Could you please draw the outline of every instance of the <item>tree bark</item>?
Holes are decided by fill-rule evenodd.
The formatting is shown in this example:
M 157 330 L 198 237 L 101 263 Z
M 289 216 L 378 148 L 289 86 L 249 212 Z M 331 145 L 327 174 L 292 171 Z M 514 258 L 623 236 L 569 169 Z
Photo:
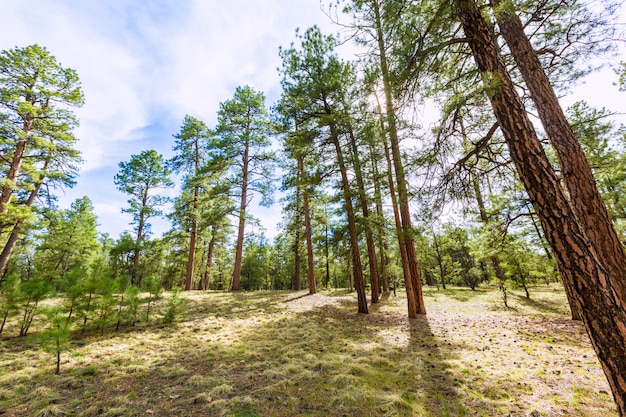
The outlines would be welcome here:
M 556 152 L 564 181 L 578 221 L 584 229 L 588 238 L 593 244 L 599 259 L 609 273 L 609 280 L 625 305 L 626 303 L 626 253 L 604 202 L 596 185 L 590 165 L 561 107 L 550 82 L 538 58 L 510 1 L 491 0 L 500 30 L 509 48 L 527 86 L 547 135 Z
M 366 194 L 361 165 L 355 138 L 351 128 L 348 133 L 353 157 L 353 164 L 359 195 L 360 204 L 363 216 L 363 220 L 366 237 L 366 243 L 368 255 L 371 287 L 371 303 L 378 303 L 380 293 L 379 289 L 380 281 L 377 266 L 377 259 L 374 239 L 371 224 L 370 213 L 368 205 L 368 199 Z
M 380 181 L 381 177 L 377 160 L 378 155 L 375 149 L 374 137 L 371 137 L 369 141 L 370 153 L 370 162 L 372 166 L 372 170 L 374 177 L 374 193 L 377 219 L 376 226 L 378 241 L 380 261 L 379 280 L 379 292 L 388 292 L 388 270 L 387 265 L 389 259 L 387 255 L 388 247 L 385 227 L 383 222 L 384 217 L 381 186 Z M 384 129 L 384 122 L 382 126 Z
M 145 218 L 144 209 L 147 205 L 148 191 L 148 187 L 147 185 L 142 200 L 142 206 L 140 210 L 139 218 L 139 222 L 138 226 L 134 252 L 133 257 L 133 265 L 131 273 L 131 281 L 133 285 L 139 285 L 138 274 L 140 254 L 141 252 L 141 245 L 143 236 L 143 232 L 145 225 Z
M 296 208 L 296 217 L 297 215 L 296 223 L 295 238 L 293 246 L 294 256 L 294 268 L 293 285 L 292 283 L 293 290 L 298 291 L 301 289 L 301 264 L 300 241 L 301 240 L 300 233 L 301 233 L 300 229 L 299 214 Z M 299 197 L 296 198 L 299 200 Z M 299 195 L 299 189 L 298 192 Z
M 0 276 L 4 273 L 9 260 L 19 238 L 19 234 L 21 231 L 24 221 L 23 219 L 19 219 L 13 227 L 13 229 L 0 255 Z M 45 162 L 40 175 L 39 179 L 34 188 L 29 195 L 29 196 L 25 203 L 25 207 L 32 207 L 42 185 L 51 159 L 51 157 L 48 157 Z
M 401 221 L 397 201 L 392 170 L 393 168 L 389 148 L 385 139 L 384 142 L 384 149 L 388 167 L 387 171 L 395 224 L 401 258 L 401 262 L 403 269 L 403 273 L 405 280 L 405 288 L 407 296 L 408 318 L 416 318 L 419 311 L 419 304 L 413 288 L 413 281 L 411 278 L 411 271 L 408 264 L 406 248 L 406 244 L 402 230 Z M 384 139 L 384 123 L 381 116 L 381 127 Z M 395 294 L 395 286 L 394 291 Z
M 32 129 L 33 117 L 24 120 L 22 130 L 25 136 L 17 142 L 15 149 L 5 180 L 4 185 L 1 190 L 0 197 L 0 217 L 4 217 L 8 212 L 11 200 L 21 168 Z M 4 221 L 0 221 L 0 235 L 1 235 L 5 226 Z
M 402 233 L 406 251 L 406 260 L 410 274 L 411 285 L 417 305 L 417 314 L 427 314 L 423 298 L 420 275 L 412 229 L 408 196 L 408 191 L 402 162 L 396 123 L 396 117 L 391 89 L 391 84 L 382 29 L 382 20 L 380 14 L 380 6 L 378 0 L 374 0 L 373 4 L 375 13 L 377 37 L 382 78 L 385 97 L 385 106 L 393 164 L 397 186 L 398 200 L 400 211 Z
M 311 222 L 309 206 L 308 189 L 305 181 L 304 160 L 303 154 L 298 156 L 298 166 L 300 178 L 303 183 L 303 187 L 302 191 L 303 195 L 303 208 L 305 223 L 305 235 L 307 250 L 307 275 L 309 287 L 309 294 L 316 294 L 316 289 L 315 272 L 313 247 Z
M 213 256 L 215 241 L 214 235 L 212 235 L 209 244 L 208 252 L 207 257 L 206 269 L 204 274 L 204 278 L 203 282 L 204 282 L 203 288 L 205 291 L 210 289 L 210 276 L 212 265 Z M 214 234 L 214 227 L 213 232 Z
M 354 276 L 354 286 L 357 292 L 358 308 L 358 313 L 368 314 L 368 309 L 360 256 L 358 237 L 356 222 L 352 201 L 347 171 L 339 139 L 339 135 L 336 127 L 334 123 L 330 122 L 329 125 L 331 137 L 334 145 L 341 174 L 345 206 L 348 223 L 350 246 L 352 258 L 352 268 Z M 327 114 L 331 114 L 328 106 L 326 106 Z
M 193 289 L 193 280 L 195 264 L 195 256 L 197 235 L 198 223 L 197 217 L 198 213 L 199 185 L 195 182 L 194 186 L 193 205 L 193 213 L 190 237 L 190 241 L 185 286 L 185 290 L 189 290 Z M 194 183 L 197 179 L 200 168 L 200 158 L 199 139 L 196 135 L 194 142 L 195 153 L 194 158 Z
M 626 310 L 620 296 L 611 284 L 610 277 L 599 258 L 595 246 L 586 236 L 584 226 L 580 225 L 539 140 L 495 45 L 492 34 L 474 0 L 455 0 L 458 14 L 478 68 L 482 75 L 485 88 L 509 149 L 510 154 L 544 230 L 565 284 L 570 287 L 574 300 L 582 314 L 583 322 L 612 390 L 620 417 L 626 415 Z
M 193 281 L 195 262 L 196 243 L 197 237 L 197 221 L 198 199 L 198 186 L 194 186 L 193 209 L 193 215 L 191 228 L 189 250 L 185 283 L 185 290 L 193 290 Z
M 244 234 L 245 226 L 245 218 L 247 202 L 248 171 L 249 163 L 249 145 L 246 140 L 244 151 L 243 161 L 241 195 L 241 199 L 239 212 L 238 235 L 236 245 L 236 250 L 232 284 L 232 291 L 239 291 L 242 263 Z

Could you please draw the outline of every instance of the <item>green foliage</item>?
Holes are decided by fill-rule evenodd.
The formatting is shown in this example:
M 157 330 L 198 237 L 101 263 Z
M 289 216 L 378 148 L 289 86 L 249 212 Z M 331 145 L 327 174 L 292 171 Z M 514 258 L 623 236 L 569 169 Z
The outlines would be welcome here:
M 162 214 L 160 207 L 167 201 L 164 197 L 153 194 L 154 189 L 173 187 L 173 183 L 169 176 L 171 172 L 166 167 L 164 158 L 154 150 L 146 150 L 137 155 L 132 155 L 130 161 L 119 163 L 120 171 L 115 175 L 114 182 L 118 189 L 131 197 L 128 201 L 130 207 L 122 210 L 133 215 L 133 223 L 137 226 L 147 226 L 142 223 L 145 219 Z
M 626 193 L 626 131 L 622 128 L 618 130 L 610 119 L 611 113 L 606 108 L 598 109 L 590 107 L 585 101 L 576 103 L 568 109 L 567 114 L 575 135 L 582 146 L 591 167 L 599 190 L 610 212 L 611 216 L 622 239 L 626 239 L 626 201 L 623 197 Z
M 50 294 L 52 287 L 51 283 L 42 279 L 33 277 L 27 281 L 20 283 L 19 304 L 21 318 L 20 323 L 20 336 L 27 336 L 30 327 L 38 311 L 39 302 L 43 300 L 46 296 Z
M 46 329 L 38 335 L 41 347 L 48 352 L 54 354 L 56 361 L 56 374 L 60 374 L 61 353 L 69 349 L 70 333 L 70 329 L 71 323 L 65 310 L 59 306 L 54 307 L 46 307 L 44 311 L 48 325 Z
M 7 320 L 17 312 L 19 305 L 21 291 L 20 287 L 21 279 L 16 275 L 11 275 L 5 279 L 0 286 L 0 316 L 2 320 L 2 324 L 0 326 L 0 335 L 5 327 Z
M 226 167 L 229 188 L 240 189 L 244 186 L 242 179 L 247 178 L 246 186 L 253 190 L 257 190 L 261 196 L 261 205 L 268 206 L 272 203 L 273 193 L 273 176 L 276 157 L 275 153 L 269 149 L 271 143 L 269 137 L 272 132 L 272 127 L 265 104 L 265 95 L 249 86 L 241 86 L 236 88 L 233 98 L 221 103 L 218 112 L 217 138 L 213 144 L 210 168 L 221 167 Z
M 163 322 L 167 324 L 171 324 L 178 319 L 184 313 L 185 309 L 185 299 L 181 297 L 181 289 L 175 286 L 168 298 L 167 297 L 165 310 L 163 312 Z
M 159 300 L 161 297 L 163 289 L 161 282 L 153 275 L 151 275 L 142 280 L 142 288 L 147 291 L 149 295 L 147 299 L 146 316 L 146 321 L 149 322 L 150 318 L 150 314 L 152 303 Z
M 0 184 L 2 189 L 0 197 L 0 212 L 3 216 L 0 231 L 9 226 L 22 226 L 32 219 L 34 199 L 29 198 L 32 190 L 38 188 L 45 179 L 48 185 L 58 184 L 71 186 L 77 169 L 76 165 L 80 160 L 80 154 L 74 147 L 77 139 L 72 132 L 79 122 L 70 108 L 82 106 L 84 99 L 77 73 L 60 65 L 47 49 L 36 45 L 0 51 L 0 169 Z M 21 204 L 12 204 L 16 192 Z
M 95 214 L 93 205 L 88 197 L 82 197 L 73 202 L 69 209 L 57 209 L 48 214 L 49 220 L 45 232 L 40 239 L 41 243 L 37 249 L 35 263 L 38 274 L 52 282 L 63 280 L 66 273 L 72 269 L 84 267 L 95 255 L 100 247 L 97 240 L 97 218 Z

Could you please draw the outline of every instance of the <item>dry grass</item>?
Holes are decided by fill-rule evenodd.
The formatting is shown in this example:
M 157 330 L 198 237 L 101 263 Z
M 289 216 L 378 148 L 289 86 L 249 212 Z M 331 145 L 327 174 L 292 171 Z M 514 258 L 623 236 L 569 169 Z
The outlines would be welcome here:
M 25 340 L 14 337 L 0 340 L 0 413 L 9 416 L 249 416 L 491 416 L 524 417 L 534 413 L 541 416 L 616 416 L 610 391 L 581 324 L 569 321 L 563 292 L 552 288 L 535 289 L 530 301 L 513 293 L 511 310 L 502 309 L 497 291 L 490 289 L 474 292 L 459 288 L 447 290 L 426 289 L 425 296 L 429 315 L 410 321 L 405 318 L 405 298 L 393 296 L 372 307 L 370 315 L 358 315 L 354 295 L 336 292 L 307 296 L 303 293 L 186 293 L 188 313 L 185 319 L 173 327 L 142 324 L 128 331 L 97 336 L 76 336 L 71 350 L 64 358 L 61 375 L 55 377 L 53 359 Z

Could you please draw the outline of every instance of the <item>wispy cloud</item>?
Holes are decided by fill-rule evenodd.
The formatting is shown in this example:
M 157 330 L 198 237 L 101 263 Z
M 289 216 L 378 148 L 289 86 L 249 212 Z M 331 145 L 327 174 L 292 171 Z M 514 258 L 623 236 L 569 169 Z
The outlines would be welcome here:
M 126 205 L 126 197 L 116 190 L 113 181 L 118 163 L 145 149 L 154 149 L 166 155 L 171 154 L 172 134 L 176 133 L 185 114 L 191 114 L 213 126 L 219 103 L 230 98 L 236 86 L 247 84 L 268 94 L 268 101 L 277 100 L 280 86 L 276 69 L 279 65 L 278 46 L 287 46 L 294 39 L 295 27 L 305 28 L 317 24 L 330 30 L 330 21 L 319 11 L 319 0 L 208 1 L 204 0 L 117 0 L 97 1 L 69 0 L 40 0 L 35 3 L 14 1 L 3 3 L 3 24 L 0 30 L 0 50 L 37 43 L 47 47 L 62 65 L 78 70 L 86 99 L 86 105 L 76 112 L 82 123 L 76 132 L 85 162 L 76 188 L 67 192 L 61 206 L 68 206 L 73 198 L 88 195 L 94 203 L 104 231 L 110 231 L 112 235 L 129 228 L 119 210 Z M 273 233 L 270 214 L 266 228 Z M 155 231 L 164 228 L 155 224 Z

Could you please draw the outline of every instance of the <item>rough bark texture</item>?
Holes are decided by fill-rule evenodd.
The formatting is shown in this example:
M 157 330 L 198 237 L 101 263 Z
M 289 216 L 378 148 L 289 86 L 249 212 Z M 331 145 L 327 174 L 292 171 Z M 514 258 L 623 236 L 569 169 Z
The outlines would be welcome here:
M 380 6 L 377 0 L 373 1 L 373 6 L 375 14 L 381 71 L 385 96 L 385 108 L 391 148 L 391 153 L 397 186 L 398 199 L 404 245 L 406 252 L 406 258 L 402 258 L 408 263 L 411 285 L 417 305 L 417 314 L 427 314 L 423 298 L 419 267 L 413 238 L 407 186 L 402 162 L 396 123 L 396 118 L 391 89 L 391 85 L 382 28 L 382 22 L 380 14 Z
M 360 255 L 356 222 L 352 201 L 346 167 L 336 127 L 333 123 L 329 123 L 332 141 L 334 145 L 341 174 L 345 206 L 348 223 L 350 246 L 351 250 L 352 268 L 354 276 L 354 287 L 357 293 L 358 307 L 358 313 L 368 314 L 368 309 Z M 327 111 L 329 115 L 330 113 L 327 105 Z
M 547 76 L 536 54 L 510 1 L 492 0 L 501 34 L 505 39 L 528 88 L 540 119 L 550 141 L 556 152 L 564 181 L 579 223 L 583 226 L 588 238 L 593 244 L 601 261 L 610 275 L 610 281 L 622 300 L 626 305 L 626 253 L 604 202 L 594 180 L 591 168 L 580 144 L 576 138 Z
M 366 237 L 366 243 L 368 255 L 371 287 L 371 303 L 379 303 L 379 289 L 380 281 L 377 266 L 377 259 L 375 245 L 371 223 L 369 206 L 368 205 L 368 198 L 365 189 L 360 159 L 358 155 L 358 149 L 356 145 L 356 141 L 352 131 L 349 134 L 351 147 L 353 155 L 353 163 L 359 196 L 360 205 L 362 210 L 363 220 Z
M 574 301 L 580 309 L 585 327 L 611 387 L 620 417 L 626 415 L 626 310 L 619 295 L 612 286 L 609 275 L 599 260 L 594 246 L 585 235 L 585 228 L 578 224 L 576 217 L 553 169 L 550 164 L 494 43 L 490 30 L 474 0 L 456 0 L 457 11 L 478 68 L 482 74 L 486 90 L 508 146 L 512 158 L 531 201 L 537 213 L 565 284 L 570 287 Z

